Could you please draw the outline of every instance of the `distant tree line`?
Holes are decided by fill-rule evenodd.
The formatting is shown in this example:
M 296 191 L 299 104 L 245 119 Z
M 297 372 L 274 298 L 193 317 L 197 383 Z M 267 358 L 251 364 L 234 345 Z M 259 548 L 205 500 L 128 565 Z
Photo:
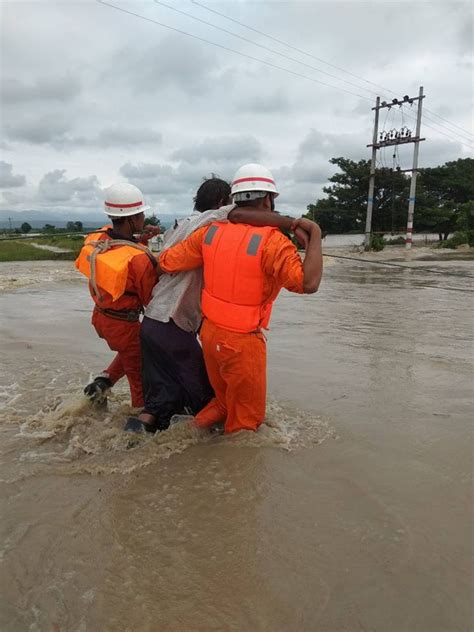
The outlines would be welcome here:
M 49 234 L 52 233 L 72 233 L 76 232 L 81 233 L 89 231 L 87 230 L 92 230 L 96 227 L 84 227 L 83 222 L 79 221 L 68 221 L 65 228 L 58 228 L 54 225 L 47 223 L 41 228 L 36 230 L 40 232 Z M 9 231 L 6 229 L 3 230 L 4 233 L 10 232 L 16 234 L 29 234 L 34 228 L 27 222 L 23 222 L 20 228 L 15 228 Z M 145 218 L 145 224 L 150 224 L 156 226 L 160 226 L 160 220 L 153 214 Z
M 69 233 L 74 232 L 81 232 L 84 230 L 82 221 L 68 221 L 65 228 L 56 228 L 56 226 L 48 223 L 45 224 L 42 229 L 42 232 L 65 232 Z
M 474 203 L 474 159 L 466 158 L 456 160 L 434 168 L 419 169 L 414 220 L 414 230 L 418 232 L 437 232 L 440 240 L 446 240 L 451 232 L 458 231 L 473 231 Z M 329 180 L 330 184 L 322 189 L 326 196 L 307 206 L 308 212 L 306 216 L 318 222 L 323 232 L 333 234 L 353 232 L 364 232 L 366 215 L 370 165 L 370 161 L 366 160 L 354 161 L 340 156 L 330 160 L 331 164 L 336 165 L 339 169 Z M 383 233 L 403 232 L 406 228 L 410 180 L 410 176 L 396 169 L 379 169 L 376 173 L 372 231 Z

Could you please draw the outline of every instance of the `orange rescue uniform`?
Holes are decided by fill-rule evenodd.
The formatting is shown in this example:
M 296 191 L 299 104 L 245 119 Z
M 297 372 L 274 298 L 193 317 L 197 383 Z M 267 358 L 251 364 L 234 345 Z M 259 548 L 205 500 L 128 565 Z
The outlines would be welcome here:
M 114 385 L 121 377 L 126 376 L 130 387 L 132 407 L 143 407 L 143 401 L 141 369 L 140 331 L 139 313 L 151 298 L 153 288 L 157 281 L 156 268 L 148 254 L 130 247 L 130 259 L 124 265 L 128 266 L 125 282 L 120 296 L 114 300 L 112 295 L 99 285 L 100 297 L 96 295 L 90 283 L 89 288 L 93 299 L 96 305 L 92 315 L 92 323 L 100 337 L 105 339 L 110 349 L 117 352 L 115 358 L 103 374 L 109 378 Z M 84 246 L 76 262 L 76 266 L 90 278 L 86 263 L 91 249 L 87 242 L 124 238 L 114 232 L 110 226 L 104 226 L 100 232 L 91 234 L 86 238 Z M 108 256 L 121 249 L 120 259 L 123 259 L 123 249 L 128 247 L 119 246 L 97 256 L 97 279 L 101 278 L 101 257 Z M 129 314 L 135 319 L 130 321 L 119 319 L 114 312 L 125 315 Z M 131 244 L 136 243 L 130 240 Z
M 266 341 L 261 329 L 267 328 L 273 302 L 282 287 L 297 293 L 303 293 L 303 265 L 295 247 L 290 240 L 277 230 L 269 228 L 257 228 L 240 224 L 216 223 L 198 230 L 187 239 L 162 253 L 159 260 L 160 266 L 167 274 L 204 266 L 204 284 L 202 297 L 203 323 L 200 333 L 208 375 L 216 396 L 195 418 L 197 426 L 206 427 L 225 420 L 225 432 L 233 432 L 244 429 L 255 431 L 264 420 L 266 397 Z

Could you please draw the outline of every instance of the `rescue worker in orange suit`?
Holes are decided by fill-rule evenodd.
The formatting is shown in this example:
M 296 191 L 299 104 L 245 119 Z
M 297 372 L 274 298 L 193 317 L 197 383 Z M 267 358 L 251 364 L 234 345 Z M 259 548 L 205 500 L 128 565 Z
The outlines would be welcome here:
M 144 401 L 144 410 L 137 416 L 129 417 L 123 429 L 128 432 L 159 432 L 167 429 L 174 414 L 184 412 L 194 414 L 203 408 L 214 396 L 206 371 L 202 349 L 197 337 L 202 321 L 201 302 L 202 268 L 178 274 L 163 275 L 153 290 L 153 295 L 146 308 L 140 331 L 142 355 L 142 372 Z M 246 223 L 255 226 L 272 226 L 291 231 L 295 218 L 281 216 L 275 212 L 264 212 L 248 208 L 238 208 L 233 204 L 228 204 L 232 187 L 225 181 L 214 176 L 201 183 L 194 199 L 194 211 L 190 216 L 183 218 L 164 234 L 163 251 L 182 241 L 198 229 L 216 222 Z M 307 236 L 304 230 L 295 228 L 295 236 L 304 246 L 307 242 Z
M 106 341 L 111 350 L 117 352 L 111 364 L 84 389 L 85 394 L 95 403 L 105 402 L 107 391 L 120 379 L 126 375 L 130 387 L 132 407 L 143 407 L 140 342 L 140 326 L 139 317 L 144 307 L 150 300 L 153 288 L 157 281 L 157 261 L 146 245 L 151 236 L 158 233 L 159 229 L 149 226 L 140 242 L 133 236 L 143 232 L 146 212 L 150 207 L 145 205 L 141 191 L 132 184 L 118 183 L 106 190 L 105 211 L 112 221 L 112 225 L 107 225 L 98 231 L 87 236 L 83 247 L 76 261 L 76 267 L 89 278 L 89 289 L 95 304 L 92 316 L 92 323 L 100 337 Z
M 298 294 L 317 292 L 322 275 L 321 231 L 318 225 L 306 219 L 295 220 L 295 225 L 305 230 L 309 237 L 304 264 L 290 240 L 275 228 L 216 222 L 195 232 L 184 241 L 163 252 L 159 259 L 160 270 L 170 274 L 203 266 L 204 282 L 201 301 L 203 317 L 201 336 L 206 367 L 215 396 L 193 419 L 197 427 L 209 427 L 222 422 L 226 433 L 242 430 L 257 430 L 265 418 L 266 388 L 266 341 L 262 330 L 268 328 L 273 303 L 282 287 Z M 233 179 L 231 194 L 236 206 L 251 206 L 262 211 L 274 210 L 274 199 L 279 195 L 271 172 L 259 164 L 249 164 L 240 168 Z

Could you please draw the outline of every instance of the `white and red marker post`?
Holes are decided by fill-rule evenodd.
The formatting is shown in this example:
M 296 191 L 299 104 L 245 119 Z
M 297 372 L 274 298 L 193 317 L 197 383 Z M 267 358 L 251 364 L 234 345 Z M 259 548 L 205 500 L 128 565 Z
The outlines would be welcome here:
M 418 161 L 420 138 L 421 119 L 423 98 L 423 86 L 420 86 L 419 93 L 416 125 L 415 142 L 414 147 L 412 172 L 410 186 L 409 201 L 407 227 L 405 246 L 407 250 L 411 249 L 413 240 L 413 224 L 416 195 L 416 185 Z

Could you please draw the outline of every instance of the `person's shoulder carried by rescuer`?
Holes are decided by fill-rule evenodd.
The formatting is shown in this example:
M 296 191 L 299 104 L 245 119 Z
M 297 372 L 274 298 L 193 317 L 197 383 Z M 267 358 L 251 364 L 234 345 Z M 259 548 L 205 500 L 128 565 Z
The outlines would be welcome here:
M 139 318 L 144 306 L 149 302 L 157 277 L 156 259 L 147 246 L 149 238 L 161 232 L 158 227 L 145 226 L 145 212 L 151 208 L 145 205 L 142 192 L 130 183 L 117 183 L 105 190 L 104 210 L 111 222 L 85 238 L 84 245 L 76 261 L 76 266 L 89 280 L 89 288 L 94 304 L 92 323 L 98 334 L 116 354 L 110 365 L 85 387 L 84 392 L 96 405 L 105 403 L 108 390 L 120 379 L 126 375 L 130 387 L 132 407 L 141 407 L 143 403 L 140 344 L 139 338 L 140 326 Z
M 321 230 L 313 221 L 302 218 L 293 221 L 293 229 L 304 231 L 307 238 L 306 256 L 303 263 L 295 247 L 289 239 L 273 228 L 216 222 L 195 232 L 191 237 L 162 253 L 159 259 L 160 270 L 171 274 L 204 266 L 204 283 L 202 294 L 202 310 L 204 318 L 201 334 L 206 367 L 216 397 L 194 417 L 196 425 L 204 428 L 224 421 L 226 433 L 244 429 L 255 431 L 264 420 L 266 393 L 266 345 L 262 330 L 268 328 L 273 303 L 282 287 L 297 293 L 315 293 L 319 287 L 322 275 Z M 241 167 L 237 172 L 232 183 L 232 197 L 237 206 L 250 206 L 260 212 L 273 211 L 275 198 L 279 195 L 271 172 L 263 166 L 254 163 Z
M 131 432 L 154 432 L 168 429 L 173 414 L 185 412 L 195 414 L 209 402 L 213 395 L 205 367 L 202 350 L 197 337 L 202 321 L 201 302 L 202 280 L 202 269 L 196 269 L 172 275 L 164 274 L 154 289 L 152 298 L 146 308 L 141 327 L 142 368 L 144 401 L 144 409 L 139 415 L 128 419 L 124 429 Z M 164 233 L 163 251 L 185 239 L 195 231 L 214 222 L 248 223 L 258 226 L 271 225 L 290 231 L 295 220 L 275 213 L 256 210 L 251 207 L 239 207 L 230 200 L 231 187 L 227 182 L 213 175 L 201 183 L 194 198 L 194 210 L 192 214 L 176 223 Z M 304 230 L 296 227 L 296 234 L 303 244 L 308 239 Z

